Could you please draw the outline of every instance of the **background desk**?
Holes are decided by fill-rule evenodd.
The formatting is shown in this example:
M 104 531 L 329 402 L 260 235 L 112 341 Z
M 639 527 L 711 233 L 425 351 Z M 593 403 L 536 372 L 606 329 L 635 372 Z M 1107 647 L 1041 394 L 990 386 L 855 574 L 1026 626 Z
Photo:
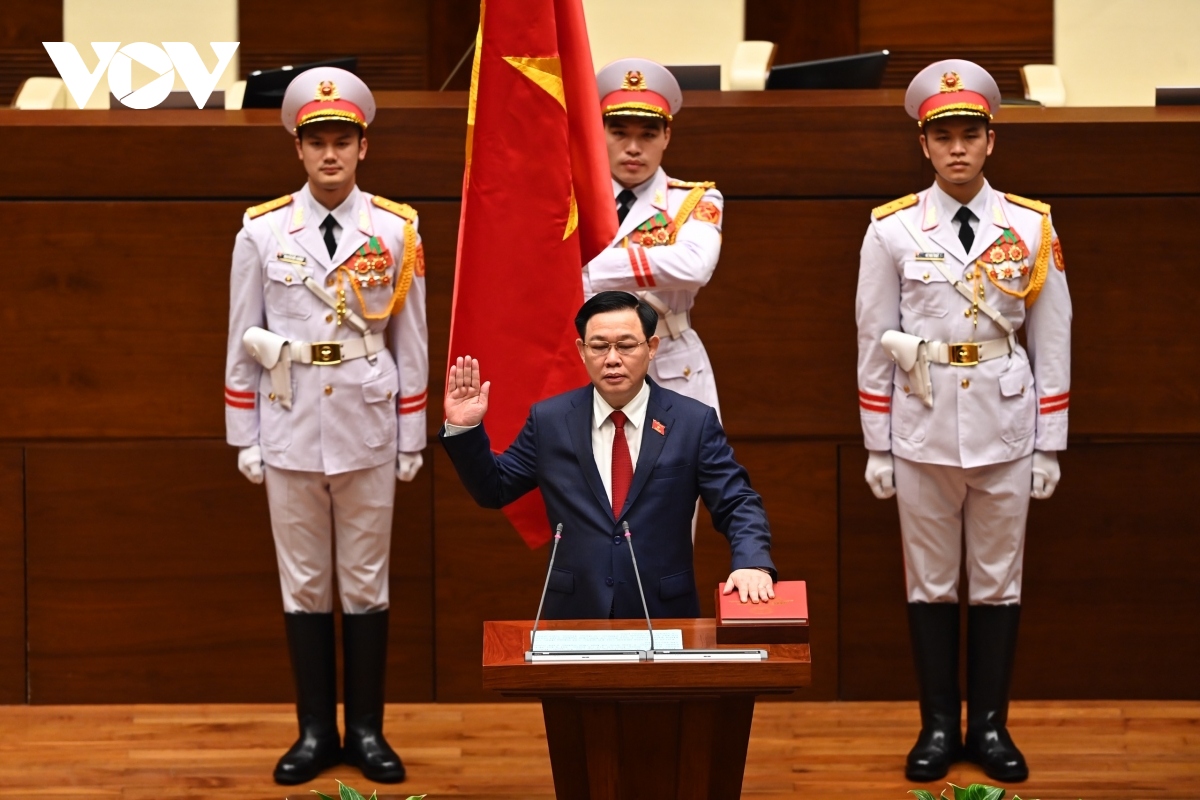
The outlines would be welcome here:
M 0 438 L 0 698 L 7 702 L 266 701 L 290 699 L 276 572 L 263 490 L 244 481 L 224 440 L 222 393 L 230 251 L 245 207 L 302 186 L 303 173 L 274 111 L 0 112 L 0 149 L 5 155 L 0 213 L 7 257 L 0 329 L 5 356 Z M 1200 109 L 1004 109 L 988 174 L 994 186 L 1052 203 L 1075 303 L 1072 440 L 1058 494 L 1030 512 L 1025 612 L 1014 694 L 1026 698 L 1197 698 L 1194 665 L 1200 657 L 1200 568 L 1194 487 L 1200 486 L 1200 381 L 1193 323 L 1200 300 L 1195 233 L 1200 208 Z M 713 360 L 730 436 L 771 514 L 781 576 L 809 580 L 816 664 L 808 699 L 912 697 L 896 508 L 873 499 L 865 486 L 856 397 L 853 305 L 858 251 L 871 207 L 933 182 L 897 92 L 689 94 L 666 160 L 674 177 L 715 180 L 727 199 L 724 257 L 694 316 Z M 536 608 L 546 553 L 528 551 L 498 514 L 475 508 L 434 441 L 418 480 L 399 489 L 393 563 L 393 622 L 389 695 L 392 700 L 482 699 L 480 633 L 483 618 L 525 618 Z M 465 94 L 384 93 L 360 177 L 363 188 L 417 206 L 427 250 L 431 341 L 430 434 L 435 433 L 448 328 L 465 125 Z M 703 522 L 697 557 L 702 603 L 727 572 L 727 548 Z

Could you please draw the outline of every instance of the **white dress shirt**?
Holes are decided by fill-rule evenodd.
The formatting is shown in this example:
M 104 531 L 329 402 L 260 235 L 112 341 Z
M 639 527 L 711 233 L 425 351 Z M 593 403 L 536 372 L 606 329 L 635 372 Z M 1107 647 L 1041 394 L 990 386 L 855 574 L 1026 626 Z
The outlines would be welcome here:
M 603 399 L 598 391 L 593 388 L 593 413 L 591 439 L 594 460 L 610 503 L 612 499 L 612 453 L 616 427 L 610 416 L 615 409 Z M 640 452 L 641 434 L 645 420 L 650 391 L 648 382 L 643 382 L 643 386 L 634 398 L 621 409 L 626 414 L 625 435 L 635 473 Z M 458 435 L 478 426 L 460 426 L 445 422 L 445 433 L 447 437 Z
M 616 428 L 610 417 L 614 409 L 602 397 L 599 392 L 593 389 L 593 413 L 591 439 L 594 459 L 608 498 L 611 505 L 612 497 L 612 454 Z M 640 452 L 641 434 L 645 420 L 650 390 L 648 383 L 644 382 L 642 388 L 634 398 L 621 409 L 626 415 L 625 436 L 635 473 Z
M 949 195 L 935 182 L 932 188 L 932 193 L 944 219 L 950 220 L 955 234 L 959 234 L 962 222 L 954 218 L 963 204 Z M 991 197 L 992 193 L 986 180 L 979 192 L 965 205 L 974 215 L 972 230 L 976 235 L 979 231 L 981 221 L 985 219 L 990 210 Z

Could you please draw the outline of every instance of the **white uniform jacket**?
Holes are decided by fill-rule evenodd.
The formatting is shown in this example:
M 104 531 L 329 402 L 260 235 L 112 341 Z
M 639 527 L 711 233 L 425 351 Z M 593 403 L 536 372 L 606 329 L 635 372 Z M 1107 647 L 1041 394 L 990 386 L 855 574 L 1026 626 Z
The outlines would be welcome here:
M 902 209 L 888 214 L 892 203 L 875 211 L 862 247 L 857 296 L 859 406 L 867 450 L 886 450 L 911 461 L 969 468 L 1012 461 L 1033 452 L 1066 449 L 1068 424 L 1071 305 L 1060 247 L 1050 221 L 1048 206 L 1002 195 L 985 183 L 971 251 L 965 253 L 951 219 L 958 205 L 934 188 L 921 193 L 915 201 L 895 201 Z M 1004 339 L 1005 332 L 981 311 L 976 324 L 970 301 L 958 293 L 933 262 L 916 257 L 922 249 L 902 223 L 909 221 L 943 257 L 947 270 L 977 291 L 982 286 L 986 301 L 1023 332 L 1027 345 L 1008 355 L 969 366 L 931 364 L 932 409 L 910 391 L 908 375 L 894 364 L 881 346 L 881 336 L 894 329 L 932 341 L 951 343 Z M 1044 283 L 1032 306 L 998 289 L 996 283 L 1019 293 L 1029 285 L 1040 255 L 1050 259 Z M 1052 253 L 1043 253 L 1045 231 L 1053 242 Z M 985 265 L 993 275 L 979 272 Z
M 306 186 L 272 211 L 252 217 L 248 211 L 236 240 L 232 261 L 229 330 L 225 384 L 227 442 L 237 447 L 260 444 L 264 461 L 275 468 L 336 474 L 380 465 L 394 460 L 398 451 L 415 452 L 425 448 L 428 368 L 424 259 L 412 209 L 373 196 L 357 189 L 333 212 L 341 228 L 334 258 L 330 257 L 319 226 L 329 212 L 316 202 Z M 361 303 L 349 283 L 350 274 L 371 276 L 372 284 L 359 289 L 370 313 L 380 314 L 391 299 L 405 254 L 406 217 L 410 215 L 415 259 L 410 287 L 400 313 L 368 322 L 372 331 L 385 332 L 386 349 L 378 353 L 373 365 L 366 356 L 325 366 L 292 362 L 292 409 L 286 410 L 272 394 L 271 374 L 247 353 L 241 340 L 247 329 L 258 325 L 295 342 L 345 341 L 362 338 L 347 322 L 338 326 L 336 313 L 305 286 L 297 260 L 334 299 L 338 297 L 337 277 L 342 276 L 347 306 L 366 318 Z M 384 258 L 375 257 L 373 272 L 356 272 L 356 253 L 365 246 L 370 251 L 388 251 Z
M 659 302 L 687 324 L 677 338 L 670 337 L 663 321 L 658 328 L 661 341 L 657 355 L 650 365 L 650 376 L 662 386 L 718 408 L 711 364 L 700 338 L 687 321 L 698 291 L 710 281 L 720 255 L 723 197 L 711 183 L 693 183 L 671 180 L 660 167 L 652 178 L 633 190 L 637 199 L 620 226 L 611 247 L 592 260 L 584 269 L 584 299 L 605 290 L 622 290 L 641 294 L 652 293 L 651 306 Z M 614 181 L 614 197 L 623 188 Z

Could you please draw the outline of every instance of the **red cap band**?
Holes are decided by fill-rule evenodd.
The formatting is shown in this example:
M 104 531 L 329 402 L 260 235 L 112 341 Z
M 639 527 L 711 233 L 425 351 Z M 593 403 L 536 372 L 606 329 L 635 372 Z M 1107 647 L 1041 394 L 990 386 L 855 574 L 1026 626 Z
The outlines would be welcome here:
M 940 92 L 930 97 L 919 106 L 918 119 L 923 123 L 930 119 L 942 116 L 959 115 L 991 117 L 992 113 L 990 105 L 984 96 L 978 93 L 967 90 L 953 92 Z
M 335 100 L 314 100 L 302 106 L 297 114 L 295 124 L 297 128 L 303 125 L 319 121 L 334 121 L 339 120 L 352 122 L 365 129 L 367 125 L 364 114 L 358 106 L 348 101 L 341 99 Z
M 622 89 L 611 93 L 604 97 L 601 104 L 603 114 L 618 113 L 623 112 L 636 115 L 639 111 L 646 115 L 656 115 L 671 120 L 670 105 L 662 95 L 649 90 L 626 90 Z

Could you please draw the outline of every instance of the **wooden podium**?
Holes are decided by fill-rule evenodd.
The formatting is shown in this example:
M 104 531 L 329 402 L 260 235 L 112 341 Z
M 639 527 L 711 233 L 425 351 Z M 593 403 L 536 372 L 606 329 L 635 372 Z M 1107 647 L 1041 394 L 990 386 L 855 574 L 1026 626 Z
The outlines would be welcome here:
M 736 800 L 740 795 L 756 695 L 789 693 L 812 682 L 809 644 L 763 645 L 770 658 L 760 662 L 525 663 L 532 621 L 484 622 L 483 685 L 506 696 L 536 697 L 542 702 L 556 795 L 565 800 L 630 800 L 634 798 Z M 654 620 L 655 629 L 682 629 L 685 648 L 716 648 L 715 621 L 710 619 Z M 538 629 L 645 629 L 645 621 L 634 620 L 543 621 Z

